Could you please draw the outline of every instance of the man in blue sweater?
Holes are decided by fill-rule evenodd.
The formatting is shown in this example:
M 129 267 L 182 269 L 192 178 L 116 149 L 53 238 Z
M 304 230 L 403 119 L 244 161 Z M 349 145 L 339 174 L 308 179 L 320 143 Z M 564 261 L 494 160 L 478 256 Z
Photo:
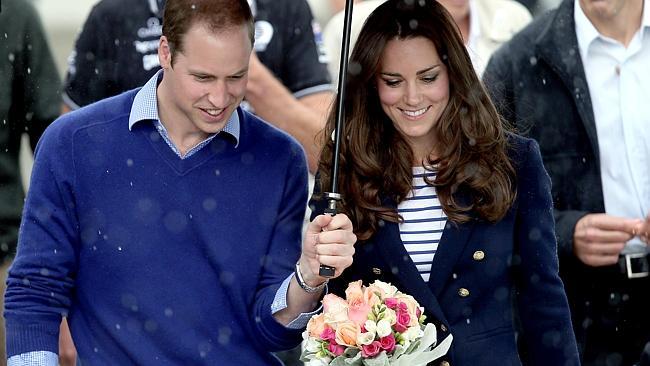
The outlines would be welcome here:
M 245 92 L 248 66 L 254 35 L 252 16 L 246 0 L 169 0 L 166 7 L 159 53 L 162 69 L 145 86 L 64 115 L 47 129 L 37 149 L 30 191 L 26 202 L 16 259 L 9 275 L 5 311 L 9 365 L 56 364 L 58 330 L 62 314 L 67 316 L 82 365 L 163 365 L 167 364 L 254 365 L 280 364 L 270 352 L 295 346 L 299 341 L 301 331 L 321 297 L 326 279 L 317 275 L 320 262 L 335 268 L 338 275 L 351 264 L 355 239 L 349 219 L 343 215 L 320 216 L 310 223 L 301 248 L 301 227 L 307 195 L 307 172 L 304 152 L 294 139 L 238 107 Z

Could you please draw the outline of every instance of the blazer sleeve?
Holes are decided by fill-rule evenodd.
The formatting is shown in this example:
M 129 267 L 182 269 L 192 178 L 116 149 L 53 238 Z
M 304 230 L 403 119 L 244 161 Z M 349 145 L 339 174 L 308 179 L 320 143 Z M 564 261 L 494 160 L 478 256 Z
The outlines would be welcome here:
M 518 255 L 517 278 L 517 304 L 521 322 L 524 352 L 522 361 L 527 365 L 579 365 L 579 357 L 571 321 L 569 307 L 563 284 L 558 274 L 558 260 L 550 186 L 550 179 L 544 168 L 537 143 L 533 140 L 528 140 L 524 159 L 518 173 L 518 197 L 519 201 L 515 225 L 515 249 Z

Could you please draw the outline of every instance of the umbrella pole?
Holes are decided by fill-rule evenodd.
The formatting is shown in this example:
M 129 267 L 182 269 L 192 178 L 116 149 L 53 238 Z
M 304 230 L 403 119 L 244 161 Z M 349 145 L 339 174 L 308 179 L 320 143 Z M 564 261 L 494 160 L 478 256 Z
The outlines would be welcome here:
M 344 28 L 341 49 L 341 57 L 339 66 L 338 87 L 336 110 L 336 126 L 334 132 L 334 144 L 333 159 L 331 177 L 331 187 L 330 192 L 324 192 L 324 196 L 327 200 L 328 204 L 325 213 L 332 215 L 336 215 L 337 211 L 337 203 L 342 198 L 338 191 L 339 156 L 340 152 L 341 137 L 344 127 L 344 100 L 346 83 L 348 66 L 348 58 L 350 45 L 353 4 L 353 0 L 346 0 L 344 16 Z M 319 270 L 319 275 L 323 277 L 333 277 L 335 273 L 335 268 L 321 264 Z

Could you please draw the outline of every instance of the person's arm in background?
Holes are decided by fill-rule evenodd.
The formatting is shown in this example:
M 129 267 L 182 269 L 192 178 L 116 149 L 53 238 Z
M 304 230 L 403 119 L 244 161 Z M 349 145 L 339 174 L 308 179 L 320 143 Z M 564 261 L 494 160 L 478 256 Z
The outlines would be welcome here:
M 77 37 L 74 48 L 69 57 L 69 63 L 64 82 L 62 96 L 63 102 L 60 107 L 61 115 L 107 97 L 113 95 L 111 77 L 109 69 L 114 60 L 105 44 L 107 39 L 114 39 L 110 33 L 111 27 L 100 3 L 94 6 L 85 22 L 81 31 Z
M 321 147 L 316 141 L 316 135 L 324 128 L 327 115 L 333 99 L 333 93 L 325 91 L 307 95 L 297 99 L 259 60 L 253 52 L 251 58 L 246 99 L 254 109 L 255 113 L 267 121 L 288 133 L 298 140 L 305 150 L 308 158 L 308 164 L 310 172 L 315 172 Z
M 315 172 L 320 151 L 320 146 L 315 137 L 324 127 L 328 112 L 334 97 L 327 68 L 327 64 L 321 55 L 315 38 L 320 36 L 314 34 L 313 17 L 306 1 L 300 0 L 291 5 L 290 14 L 286 17 L 296 22 L 291 24 L 291 35 L 283 41 L 284 49 L 282 50 L 284 57 L 281 75 L 274 75 L 254 53 L 251 58 L 246 99 L 253 108 L 256 114 L 296 138 L 304 148 L 308 158 L 308 166 L 311 173 Z

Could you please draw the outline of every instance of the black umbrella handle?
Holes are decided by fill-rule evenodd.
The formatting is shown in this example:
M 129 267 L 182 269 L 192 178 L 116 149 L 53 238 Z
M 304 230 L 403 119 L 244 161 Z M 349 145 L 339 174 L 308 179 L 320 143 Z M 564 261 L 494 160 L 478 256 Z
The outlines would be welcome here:
M 333 193 L 325 192 L 324 195 L 327 198 L 328 204 L 327 208 L 324 211 L 324 213 L 333 216 L 337 215 L 337 202 L 341 200 L 341 195 L 337 193 Z M 335 276 L 335 268 L 333 267 L 321 264 L 319 268 L 319 276 L 329 278 Z

